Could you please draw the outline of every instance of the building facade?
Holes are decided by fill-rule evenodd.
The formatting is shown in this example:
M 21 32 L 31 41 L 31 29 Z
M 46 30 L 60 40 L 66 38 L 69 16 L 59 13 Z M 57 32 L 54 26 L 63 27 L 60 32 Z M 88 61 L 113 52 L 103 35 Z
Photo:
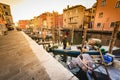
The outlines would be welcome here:
M 85 10 L 84 19 L 84 25 L 87 25 L 88 23 L 88 28 L 92 28 L 92 25 L 90 25 L 91 23 L 91 18 L 92 12 L 92 8 L 87 9 Z
M 85 10 L 84 19 L 84 25 L 87 25 L 88 23 L 88 29 L 92 29 L 94 25 L 95 14 L 96 10 L 96 3 L 90 8 Z
M 6 4 L 0 3 L 0 35 L 4 35 L 7 31 L 8 30 L 14 29 L 13 28 L 13 21 L 11 13 L 10 6 Z
M 19 20 L 18 25 L 19 28 L 24 29 L 28 28 L 30 26 L 28 24 L 29 20 Z
M 95 15 L 95 18 L 94 25 L 93 29 L 96 30 L 112 31 L 115 26 L 115 22 L 118 21 L 120 21 L 120 0 L 97 0 L 96 17 Z M 119 29 L 120 31 L 120 28 Z
M 0 3 L 0 7 L 2 11 L 2 16 L 5 22 L 6 27 L 11 27 L 13 24 L 13 18 L 12 18 L 10 6 L 6 4 Z
M 74 26 L 74 29 L 78 29 L 82 27 L 84 24 L 84 15 L 86 7 L 85 9 L 85 7 L 81 5 L 77 5 L 75 6 L 69 7 L 69 4 L 66 9 L 63 9 L 63 27 L 67 29 L 72 29 Z
M 58 17 L 58 26 L 61 28 L 63 28 L 63 14 L 59 14 Z

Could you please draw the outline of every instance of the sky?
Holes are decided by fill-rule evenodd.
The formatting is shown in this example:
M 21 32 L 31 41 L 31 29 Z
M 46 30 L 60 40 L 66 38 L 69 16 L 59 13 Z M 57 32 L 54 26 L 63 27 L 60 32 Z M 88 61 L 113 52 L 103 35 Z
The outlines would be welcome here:
M 1 3 L 4 3 L 10 5 L 11 9 L 11 11 L 13 19 L 14 22 L 18 22 L 20 20 L 33 19 L 34 16 L 38 16 L 43 13 L 46 12 L 50 12 L 55 11 L 61 13 L 59 14 L 63 13 L 63 8 L 64 10 L 67 6 L 68 5 L 73 6 L 78 5 L 82 5 L 86 7 L 87 8 L 93 7 L 91 6 L 97 1 L 95 0 L 0 0 Z

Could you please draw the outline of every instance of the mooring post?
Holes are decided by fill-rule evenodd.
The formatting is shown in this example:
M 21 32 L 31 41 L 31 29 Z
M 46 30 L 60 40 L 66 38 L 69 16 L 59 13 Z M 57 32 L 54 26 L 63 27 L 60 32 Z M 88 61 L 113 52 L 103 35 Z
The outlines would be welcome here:
M 117 21 L 115 25 L 114 29 L 112 33 L 111 40 L 109 46 L 109 51 L 107 51 L 111 54 L 112 54 L 112 50 L 114 46 L 117 35 L 120 24 L 120 21 Z
M 83 48 L 84 44 L 86 40 L 87 30 L 88 26 L 87 25 L 83 27 L 85 28 L 82 30 L 84 30 L 82 38 L 83 38 L 82 43 L 82 44 L 81 48 Z M 83 50 L 81 49 L 81 53 L 82 54 L 83 54 Z

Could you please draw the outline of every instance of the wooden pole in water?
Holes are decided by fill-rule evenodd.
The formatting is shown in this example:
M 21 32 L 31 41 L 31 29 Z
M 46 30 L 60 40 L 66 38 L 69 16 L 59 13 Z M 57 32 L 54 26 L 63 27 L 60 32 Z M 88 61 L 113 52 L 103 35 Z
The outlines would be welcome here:
M 108 70 L 106 66 L 106 62 L 105 64 L 104 59 L 101 51 L 99 47 L 98 50 L 100 53 L 102 63 L 105 69 L 108 76 L 107 75 L 107 80 L 111 80 L 110 77 Z
M 72 31 L 71 42 L 71 46 L 73 44 L 74 34 L 74 25 L 72 25 Z
M 82 38 L 83 38 L 82 42 L 82 46 L 81 46 L 83 49 L 84 44 L 86 40 L 87 30 L 88 25 L 84 26 L 83 30 L 84 30 Z M 83 50 L 81 49 L 81 54 L 83 54 Z
M 54 44 L 55 42 L 55 28 L 53 26 L 52 31 L 52 40 Z
M 117 34 L 120 24 L 120 21 L 117 21 L 115 25 L 114 30 L 113 29 L 111 40 L 109 46 L 109 51 L 107 51 L 111 54 L 112 54 L 112 50 L 114 46 Z

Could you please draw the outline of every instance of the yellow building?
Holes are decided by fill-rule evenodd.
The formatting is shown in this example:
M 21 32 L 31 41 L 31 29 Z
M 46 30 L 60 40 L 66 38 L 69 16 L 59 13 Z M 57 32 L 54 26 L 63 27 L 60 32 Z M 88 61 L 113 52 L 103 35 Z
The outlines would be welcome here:
M 85 7 L 81 5 L 77 5 L 75 6 L 69 7 L 69 4 L 66 9 L 63 10 L 63 27 L 67 29 L 72 29 L 74 26 L 74 29 L 78 29 L 82 27 L 80 26 L 83 26 L 84 20 L 84 15 L 86 7 L 85 9 Z
M 87 9 L 85 10 L 84 19 L 84 25 L 87 25 L 88 23 L 88 28 L 92 28 L 91 25 L 89 25 L 91 22 L 92 8 Z
M 96 3 L 90 8 L 85 10 L 84 19 L 84 25 L 88 24 L 88 28 L 91 29 L 93 28 L 95 16 L 96 8 Z
M 93 5 L 91 9 L 91 22 L 94 22 L 95 18 L 96 10 L 97 3 L 93 4 Z
M 38 17 L 34 17 L 33 22 L 33 30 L 34 32 L 38 32 L 39 30 L 39 15 Z

